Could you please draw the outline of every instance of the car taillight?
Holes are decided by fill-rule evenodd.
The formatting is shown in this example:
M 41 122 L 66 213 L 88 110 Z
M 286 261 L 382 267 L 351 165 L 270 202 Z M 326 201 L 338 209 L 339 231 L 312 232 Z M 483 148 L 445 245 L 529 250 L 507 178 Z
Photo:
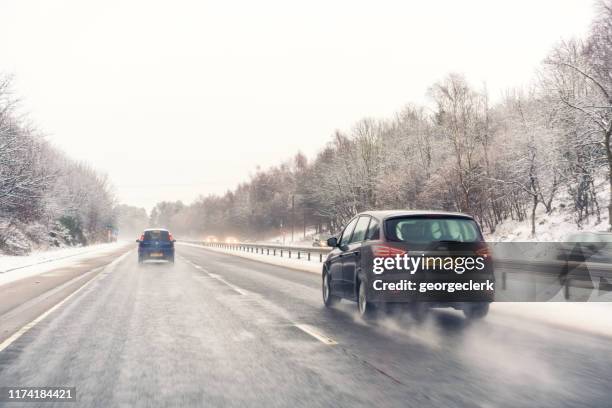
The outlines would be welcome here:
M 139 241 L 140 239 L 140 241 L 144 241 L 144 235 L 143 233 L 140 237 Z
M 372 247 L 374 257 L 384 258 L 389 257 L 394 257 L 397 255 L 401 256 L 407 253 L 407 251 L 400 249 L 384 245 L 376 245 Z
M 485 244 L 483 242 L 482 246 L 475 251 L 476 255 L 477 255 L 485 259 L 490 259 L 492 254 L 489 247 Z
M 170 232 L 168 236 L 169 237 L 169 241 L 173 241 L 173 236 Z

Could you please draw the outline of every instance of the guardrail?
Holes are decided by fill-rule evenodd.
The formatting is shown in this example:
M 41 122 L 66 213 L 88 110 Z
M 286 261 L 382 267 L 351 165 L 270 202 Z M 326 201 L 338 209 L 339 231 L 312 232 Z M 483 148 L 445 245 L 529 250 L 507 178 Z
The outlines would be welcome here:
M 274 256 L 278 256 L 293 259 L 323 262 L 326 256 L 332 249 L 328 247 L 301 247 L 285 246 L 277 244 L 232 243 L 213 243 L 197 241 L 181 241 L 184 242 L 196 244 L 208 247 L 240 251 L 250 253 Z

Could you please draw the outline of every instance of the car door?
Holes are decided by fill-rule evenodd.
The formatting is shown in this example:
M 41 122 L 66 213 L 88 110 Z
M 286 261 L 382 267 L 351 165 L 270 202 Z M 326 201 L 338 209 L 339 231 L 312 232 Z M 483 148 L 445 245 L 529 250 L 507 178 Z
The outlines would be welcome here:
M 370 220 L 370 216 L 362 215 L 358 219 L 351 237 L 342 256 L 342 276 L 343 282 L 342 286 L 344 290 L 344 296 L 351 298 L 355 296 L 354 287 L 355 277 L 361 262 L 361 247 L 366 235 L 366 234 Z
M 342 260 L 344 255 L 353 231 L 358 219 L 356 218 L 350 221 L 341 234 L 337 247 L 332 250 L 329 257 L 328 271 L 331 278 L 331 288 L 335 295 L 343 295 L 344 291 L 343 269 Z

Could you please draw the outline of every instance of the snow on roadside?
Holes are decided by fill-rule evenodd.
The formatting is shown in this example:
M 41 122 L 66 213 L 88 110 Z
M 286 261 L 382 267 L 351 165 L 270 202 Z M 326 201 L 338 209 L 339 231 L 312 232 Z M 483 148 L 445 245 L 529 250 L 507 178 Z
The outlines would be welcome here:
M 542 207 L 537 210 L 536 225 L 536 233 L 535 237 L 531 236 L 531 226 L 529 218 L 521 222 L 514 220 L 507 220 L 497 226 L 495 233 L 485 233 L 485 240 L 493 242 L 508 242 L 512 241 L 519 242 L 564 242 L 570 234 L 585 231 L 606 231 L 607 225 L 607 216 L 603 210 L 601 222 L 597 224 L 596 217 L 591 217 L 588 221 L 583 223 L 582 228 L 578 227 L 575 222 L 571 213 L 565 209 L 555 209 L 552 214 L 546 215 Z
M 36 252 L 26 256 L 0 256 L 0 285 L 43 273 L 56 268 L 73 266 L 82 261 L 98 256 L 103 256 L 129 244 L 124 241 L 119 242 L 94 245 L 82 247 L 75 247 Z
M 321 238 L 325 239 L 331 234 L 325 233 L 318 234 L 315 228 L 311 227 L 306 227 L 306 233 L 301 229 L 297 229 L 294 234 L 294 239 L 291 241 L 291 233 L 286 233 L 283 235 L 273 236 L 263 240 L 254 242 L 258 244 L 273 244 L 291 247 L 311 247 L 315 238 Z
M 607 231 L 608 225 L 608 213 L 607 208 L 609 200 L 609 186 L 606 178 L 601 178 L 596 181 L 598 192 L 597 197 L 600 210 L 600 223 L 595 215 L 590 215 L 588 219 L 583 220 L 581 228 L 576 224 L 575 213 L 572 209 L 572 201 L 567 192 L 562 190 L 553 202 L 553 210 L 550 214 L 546 214 L 544 206 L 540 204 L 536 211 L 536 236 L 531 236 L 531 222 L 530 217 L 521 222 L 508 219 L 497 226 L 494 233 L 485 233 L 485 240 L 495 242 L 506 242 L 510 241 L 523 242 L 563 242 L 571 234 L 584 231 L 597 232 Z

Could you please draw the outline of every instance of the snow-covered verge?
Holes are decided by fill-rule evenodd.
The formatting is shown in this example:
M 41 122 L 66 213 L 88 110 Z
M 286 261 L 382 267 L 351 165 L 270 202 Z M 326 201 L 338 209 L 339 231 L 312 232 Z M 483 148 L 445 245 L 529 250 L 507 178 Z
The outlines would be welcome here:
M 259 244 L 276 244 L 291 247 L 311 247 L 315 239 L 326 239 L 331 235 L 327 233 L 317 233 L 316 229 L 312 227 L 307 227 L 304 235 L 304 230 L 298 227 L 294 233 L 294 237 L 292 241 L 291 236 L 291 232 L 282 235 L 274 236 L 255 242 Z
M 0 256 L 5 255 L 15 255 L 17 256 L 30 254 L 33 251 L 43 251 L 49 249 L 68 247 L 72 247 L 78 244 L 70 234 L 69 230 L 59 222 L 54 222 L 49 226 L 43 224 L 39 222 L 25 223 L 14 221 L 9 222 L 0 218 Z
M 489 241 L 501 242 L 514 241 L 530 242 L 534 241 L 545 242 L 562 242 L 572 233 L 587 231 L 592 232 L 606 231 L 608 227 L 608 213 L 607 208 L 609 200 L 609 186 L 608 181 L 602 178 L 597 181 L 598 189 L 597 197 L 600 209 L 600 221 L 595 214 L 582 221 L 580 227 L 576 221 L 576 214 L 572 207 L 571 199 L 566 191 L 561 191 L 553 202 L 553 211 L 547 215 L 543 205 L 539 205 L 536 211 L 536 236 L 531 236 L 531 220 L 528 218 L 522 221 L 518 221 L 509 219 L 496 226 L 496 231 L 492 233 L 485 233 L 485 238 Z
M 550 214 L 545 214 L 544 208 L 539 208 L 537 212 L 536 227 L 536 236 L 531 236 L 531 229 L 530 220 L 525 220 L 521 222 L 514 220 L 507 220 L 497 226 L 494 233 L 485 234 L 485 238 L 489 241 L 500 242 L 516 241 L 529 242 L 535 241 L 540 242 L 563 242 L 570 234 L 583 231 L 606 231 L 607 227 L 607 211 L 602 211 L 601 222 L 598 223 L 594 216 L 580 226 L 575 223 L 573 214 L 565 208 L 557 208 Z
M 52 250 L 35 252 L 26 256 L 4 256 L 0 255 L 0 285 L 27 277 L 36 275 L 54 269 L 62 267 L 69 267 L 88 259 L 110 253 L 122 247 L 127 247 L 129 243 L 122 241 L 119 242 L 100 244 L 82 247 L 74 247 Z
M 537 302 L 498 302 L 492 304 L 490 313 L 493 318 L 505 322 L 510 325 L 517 324 L 527 321 L 535 324 L 542 323 L 552 326 L 572 331 L 579 331 L 602 336 L 612 337 L 612 302 L 564 302 L 560 295 L 557 302 Z M 179 243 L 183 245 L 203 248 L 208 250 L 254 260 L 265 263 L 317 274 L 321 273 L 321 263 L 317 261 L 312 261 L 284 258 L 269 255 L 257 254 L 225 249 L 208 247 L 196 244 L 186 243 Z

